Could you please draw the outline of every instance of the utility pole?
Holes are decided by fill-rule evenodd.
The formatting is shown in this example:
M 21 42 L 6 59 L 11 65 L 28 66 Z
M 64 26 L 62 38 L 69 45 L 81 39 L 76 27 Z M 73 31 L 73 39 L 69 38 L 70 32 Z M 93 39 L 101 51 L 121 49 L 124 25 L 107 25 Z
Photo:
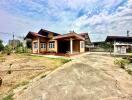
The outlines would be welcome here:
M 13 34 L 13 39 L 12 43 L 13 41 L 12 45 L 13 51 L 15 47 L 14 38 L 14 32 Z
M 129 37 L 129 32 L 131 31 L 127 30 L 127 37 Z

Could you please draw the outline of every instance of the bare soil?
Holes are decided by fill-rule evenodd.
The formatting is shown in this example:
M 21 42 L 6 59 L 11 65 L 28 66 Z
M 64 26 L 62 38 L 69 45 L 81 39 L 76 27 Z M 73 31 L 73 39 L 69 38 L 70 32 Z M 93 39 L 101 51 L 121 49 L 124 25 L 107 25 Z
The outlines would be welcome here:
M 49 58 L 36 56 L 32 56 L 21 54 L 13 54 L 9 55 L 0 55 L 0 77 L 2 78 L 3 82 L 1 87 L 0 88 L 0 98 L 4 97 L 2 96 L 6 94 L 8 94 L 11 90 L 12 92 L 12 89 L 16 88 L 22 85 L 25 85 L 29 83 L 29 79 L 30 80 L 34 78 L 40 74 L 45 72 L 47 71 L 51 71 L 55 69 L 64 63 L 64 59 L 56 59 L 58 58 L 53 59 Z M 10 75 L 9 72 L 9 71 L 11 71 Z

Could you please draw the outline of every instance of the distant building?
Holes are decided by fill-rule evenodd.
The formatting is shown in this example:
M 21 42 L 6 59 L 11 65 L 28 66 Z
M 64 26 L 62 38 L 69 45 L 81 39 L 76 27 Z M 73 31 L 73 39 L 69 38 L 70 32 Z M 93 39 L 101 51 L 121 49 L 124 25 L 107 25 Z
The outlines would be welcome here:
M 20 43 L 20 40 L 9 40 L 8 45 L 10 45 L 14 47 L 14 48 L 20 45 L 21 41 Z
M 107 36 L 106 41 L 106 42 L 110 42 L 113 43 L 114 49 L 114 54 L 125 54 L 131 52 L 132 52 L 132 37 L 130 36 Z
M 104 41 L 99 41 L 95 42 L 92 42 L 94 46 L 94 48 L 96 48 L 100 46 L 100 44 L 102 44 L 106 42 Z

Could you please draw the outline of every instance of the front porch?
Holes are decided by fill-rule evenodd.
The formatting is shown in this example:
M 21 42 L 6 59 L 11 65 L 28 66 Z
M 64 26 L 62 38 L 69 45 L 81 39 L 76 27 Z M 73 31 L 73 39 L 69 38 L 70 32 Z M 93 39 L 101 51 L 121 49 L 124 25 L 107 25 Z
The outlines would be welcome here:
M 57 41 L 58 45 L 58 52 L 57 53 L 71 54 L 75 54 L 80 52 L 80 41 L 79 40 L 75 40 L 72 38 L 65 40 L 59 40 Z
M 70 55 L 75 54 L 76 54 L 80 53 L 85 52 L 85 40 L 84 42 L 85 39 L 77 34 L 75 33 L 71 33 L 63 35 L 62 35 L 54 37 L 54 38 L 52 39 L 57 40 L 57 53 L 72 54 Z
M 34 48 L 35 46 L 33 46 L 32 51 L 33 49 L 33 53 L 42 54 L 46 54 L 50 55 L 48 54 L 59 55 L 63 55 L 61 56 L 66 55 L 74 55 L 78 54 L 82 52 L 84 52 L 84 41 L 77 40 L 73 38 L 65 39 L 54 40 L 50 41 L 43 38 L 37 38 L 37 43 L 38 47 L 37 45 L 38 48 Z M 34 45 L 34 43 L 32 44 Z

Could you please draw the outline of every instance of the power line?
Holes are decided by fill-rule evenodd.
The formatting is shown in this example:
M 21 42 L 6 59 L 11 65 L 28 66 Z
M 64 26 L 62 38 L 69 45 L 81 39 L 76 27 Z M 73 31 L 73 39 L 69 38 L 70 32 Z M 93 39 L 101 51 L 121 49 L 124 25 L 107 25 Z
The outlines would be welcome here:
M 0 32 L 0 34 L 6 34 L 11 36 L 15 35 L 13 36 L 16 37 L 20 39 L 24 39 L 24 36 L 17 35 L 13 33 L 4 32 Z

